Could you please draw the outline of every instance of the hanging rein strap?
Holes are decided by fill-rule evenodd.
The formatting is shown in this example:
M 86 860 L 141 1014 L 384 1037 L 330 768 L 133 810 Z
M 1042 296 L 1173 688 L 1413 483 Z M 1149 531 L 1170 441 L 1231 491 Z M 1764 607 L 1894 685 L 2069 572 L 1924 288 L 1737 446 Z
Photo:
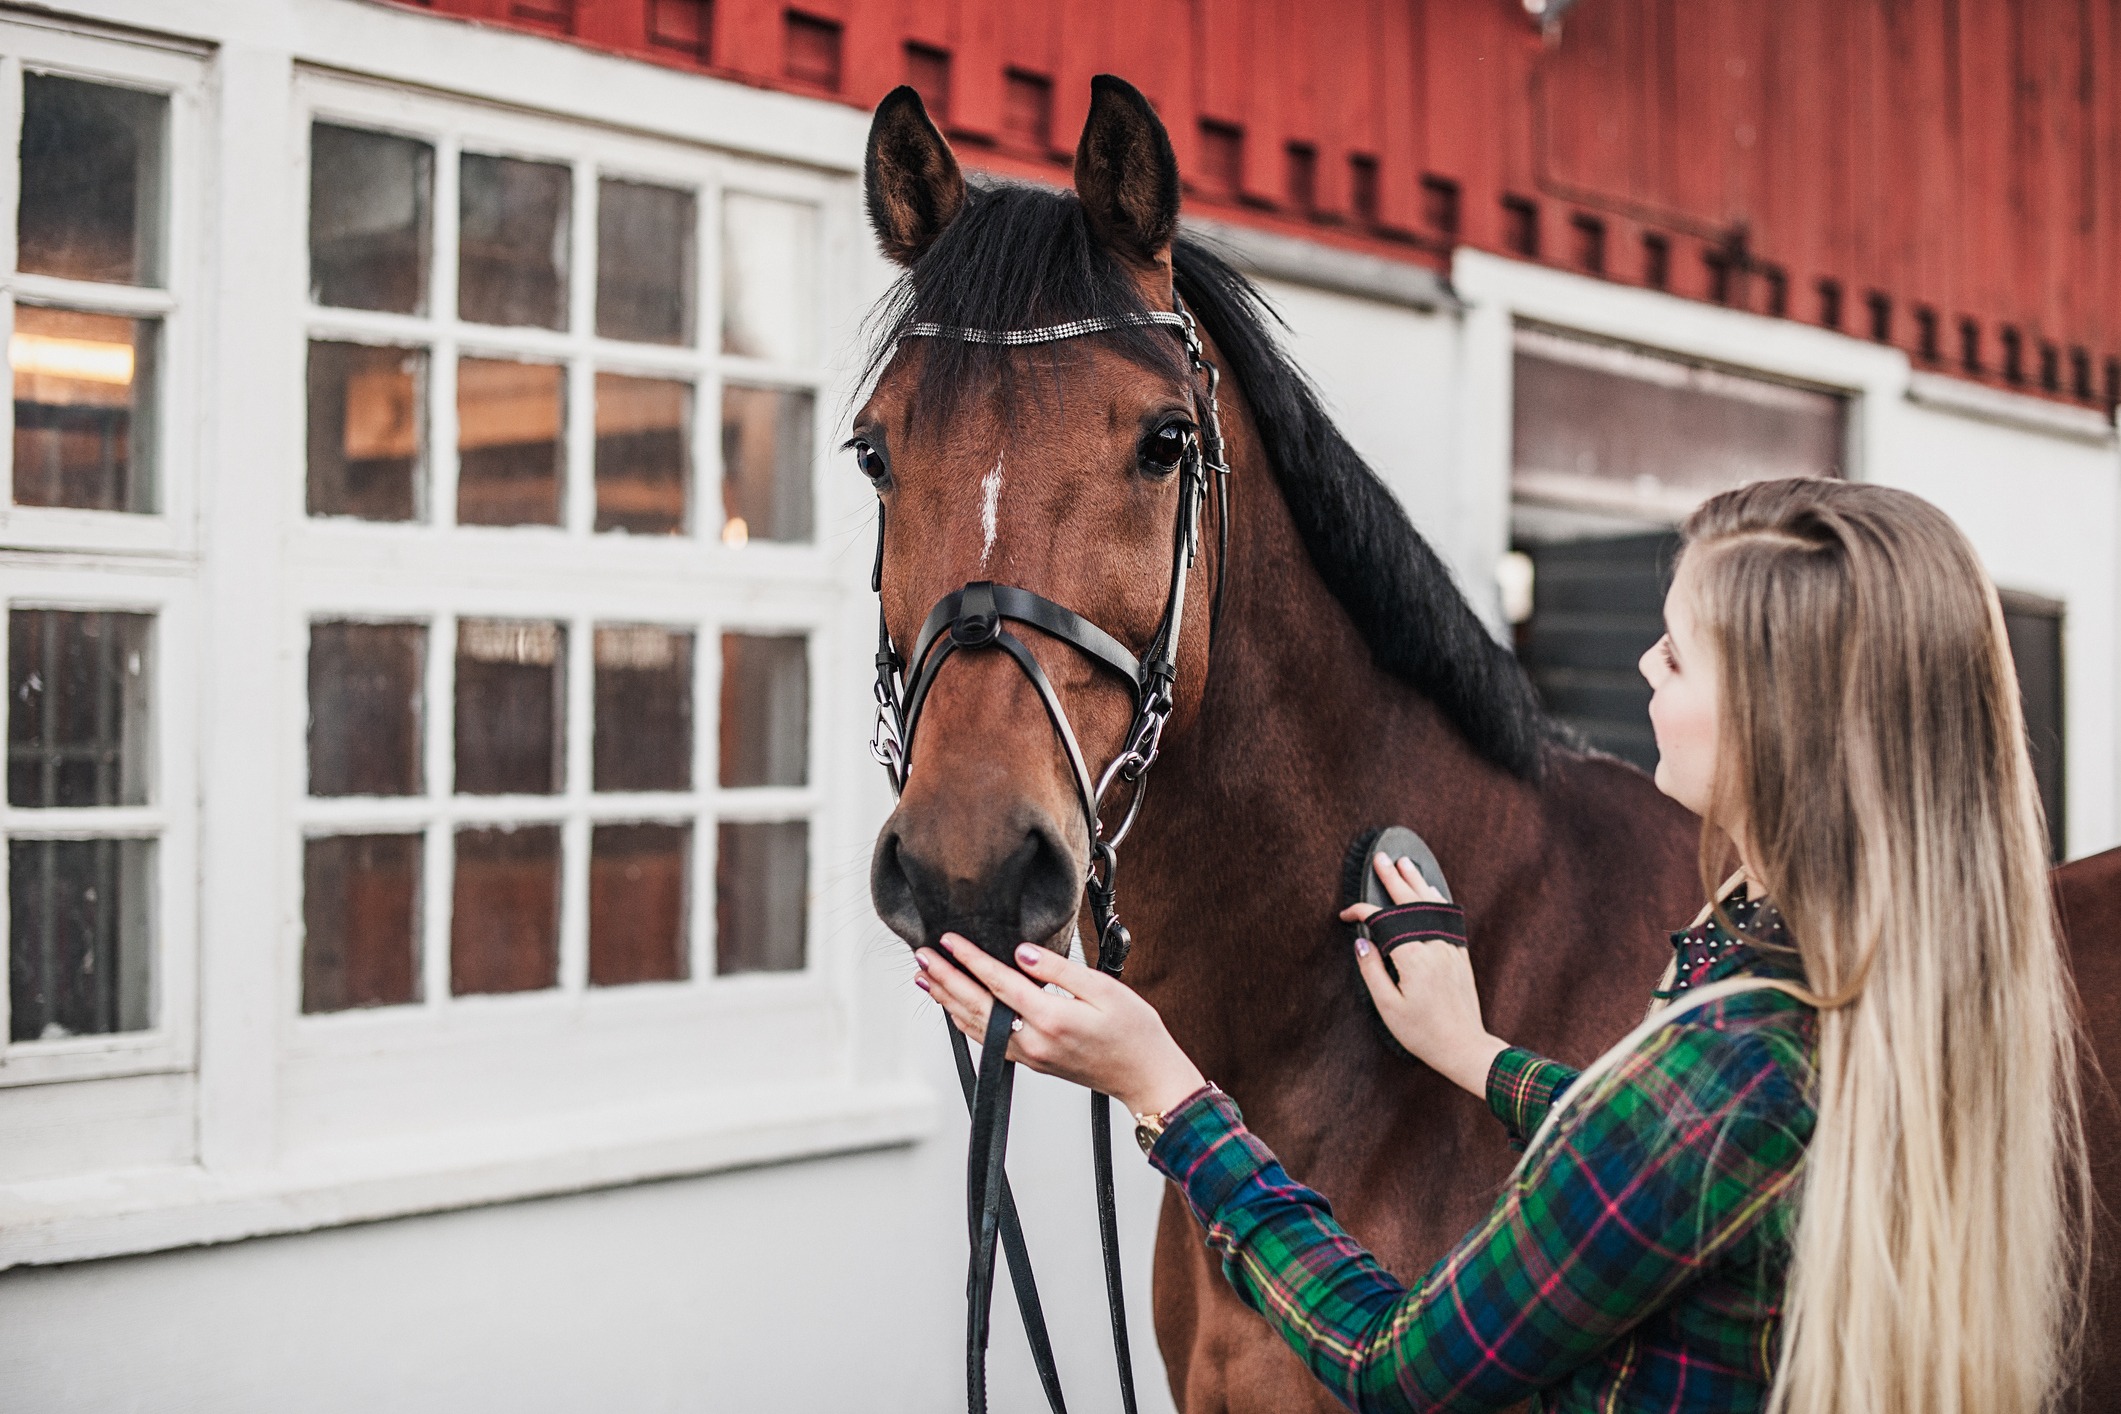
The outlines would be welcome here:
M 960 651 L 998 650 L 1010 656 L 1032 684 L 1068 760 L 1092 845 L 1086 889 L 1096 933 L 1095 966 L 1118 978 L 1132 944 L 1116 906 L 1117 850 L 1137 819 L 1173 700 L 1189 572 L 1199 553 L 1201 513 L 1211 478 L 1217 491 L 1218 555 L 1210 621 L 1210 648 L 1220 620 L 1229 542 L 1228 471 L 1219 419 L 1219 369 L 1208 360 L 1189 312 L 1178 301 L 1176 309 L 1078 321 L 1028 330 L 992 331 L 918 322 L 901 334 L 1015 348 L 1137 327 L 1168 326 L 1179 332 L 1193 373 L 1201 379 L 1198 432 L 1181 465 L 1180 499 L 1164 615 L 1146 653 L 1139 659 L 1113 636 L 1063 605 L 1019 587 L 976 580 L 943 597 L 927 614 L 909 659 L 898 654 L 880 603 L 872 755 L 886 768 L 895 791 L 903 790 L 923 706 L 943 664 Z M 967 1383 L 970 1414 L 986 1414 L 985 1370 L 996 1246 L 1006 1258 L 1038 1374 L 1053 1414 L 1066 1414 L 1054 1359 L 1004 1163 L 1014 1066 L 1005 1056 L 1014 1013 L 998 1001 L 992 1007 L 975 1076 L 964 1036 L 950 1028 L 953 1053 L 971 1119 L 967 1182 L 971 1260 L 968 1274 Z M 1077 650 L 1127 683 L 1135 710 L 1121 749 L 1100 775 L 1092 774 L 1058 694 L 1030 648 L 1005 625 L 1023 623 Z M 1119 1256 L 1108 1096 L 1092 1092 L 1091 1101 L 1093 1164 L 1103 1266 L 1125 1414 L 1136 1414 L 1136 1400 Z M 1133 786 L 1124 816 L 1108 839 L 1101 820 L 1101 804 L 1116 780 Z M 881 595 L 885 525 L 881 501 L 871 589 Z

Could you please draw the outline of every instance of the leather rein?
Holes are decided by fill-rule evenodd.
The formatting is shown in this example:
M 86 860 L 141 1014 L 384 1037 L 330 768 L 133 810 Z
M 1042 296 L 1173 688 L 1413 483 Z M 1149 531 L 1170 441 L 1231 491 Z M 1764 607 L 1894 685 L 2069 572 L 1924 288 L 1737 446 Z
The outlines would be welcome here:
M 1210 618 L 1211 641 L 1220 614 L 1229 536 L 1228 473 L 1217 403 L 1221 370 L 1207 358 L 1192 316 L 1174 291 L 1174 310 L 1089 319 L 1025 330 L 987 330 L 913 322 L 900 335 L 1020 348 L 1143 326 L 1168 326 L 1179 333 L 1192 374 L 1204 382 L 1196 397 L 1197 422 L 1182 458 L 1170 581 L 1162 620 L 1140 658 L 1112 635 L 1058 603 L 1023 588 L 976 580 L 944 596 L 930 609 L 908 659 L 898 655 L 880 601 L 872 755 L 887 771 L 895 794 L 903 790 L 923 706 L 943 664 L 958 652 L 998 651 L 1012 659 L 1032 683 L 1067 757 L 1091 841 L 1085 889 L 1097 935 L 1095 966 L 1119 977 L 1133 940 L 1116 912 L 1117 851 L 1138 817 L 1173 702 L 1188 575 L 1200 549 L 1201 515 L 1211 479 L 1216 493 L 1218 555 Z M 968 1171 L 969 1274 L 966 1370 L 969 1414 L 986 1414 L 985 1366 L 997 1241 L 1005 1256 L 1037 1371 L 1053 1414 L 1066 1414 L 1053 1353 L 1004 1163 L 1014 1064 L 1005 1057 L 1015 1013 L 997 999 L 991 1010 L 975 1073 L 965 1037 L 953 1026 L 946 1027 L 971 1120 Z M 1135 704 L 1119 755 L 1093 776 L 1054 686 L 1010 623 L 1025 624 L 1072 647 L 1128 684 Z M 1106 1289 L 1124 1410 L 1136 1414 L 1136 1398 L 1120 1271 L 1108 1096 L 1093 1092 L 1090 1103 L 1093 1164 Z M 1106 837 L 1100 809 L 1119 780 L 1133 788 L 1117 828 Z M 880 500 L 872 591 L 882 593 L 885 517 Z

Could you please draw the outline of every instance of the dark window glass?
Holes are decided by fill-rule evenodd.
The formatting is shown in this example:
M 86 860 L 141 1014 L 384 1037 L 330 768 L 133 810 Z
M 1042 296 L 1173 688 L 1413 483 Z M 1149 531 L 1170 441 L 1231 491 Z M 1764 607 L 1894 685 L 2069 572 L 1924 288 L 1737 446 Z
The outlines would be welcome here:
M 451 936 L 451 992 L 456 995 L 517 992 L 550 988 L 557 984 L 560 884 L 561 834 L 557 825 L 459 830 L 455 837 L 455 867 Z
M 2064 666 L 2063 605 L 2054 601 L 2006 591 L 2001 595 L 2007 634 L 2018 682 L 2033 771 L 2046 823 L 2051 859 L 2058 862 L 2066 857 Z
M 842 26 L 835 21 L 789 11 L 784 14 L 784 71 L 789 78 L 835 92 L 840 86 L 842 63 Z
M 327 621 L 311 624 L 308 669 L 309 699 L 309 795 L 317 797 L 356 795 L 399 796 L 419 794 L 423 788 L 424 667 L 428 630 L 419 624 Z
M 800 970 L 805 964 L 808 830 L 807 821 L 760 823 L 722 823 L 718 829 L 716 872 L 717 904 L 716 970 L 719 974 Z
M 461 794 L 551 794 L 562 790 L 564 769 L 565 629 L 551 622 L 467 619 L 458 623 L 455 706 L 455 790 Z
M 18 267 L 25 272 L 84 280 L 146 285 L 160 284 L 167 100 L 164 96 L 44 74 L 24 74 L 18 230 Z
M 691 458 L 690 429 L 693 387 L 686 382 L 598 373 L 596 380 L 595 490 L 597 530 L 666 535 L 680 534 L 686 529 L 689 471 Z
M 18 1042 L 149 1029 L 154 1024 L 152 842 L 141 839 L 16 840 L 8 848 L 10 923 L 9 950 L 10 1040 Z
M 807 781 L 808 673 L 805 637 L 723 634 L 720 706 L 720 782 L 724 787 L 801 786 Z
M 682 791 L 691 787 L 693 635 L 652 626 L 603 625 L 595 633 L 594 789 L 601 791 Z
M 425 479 L 425 395 L 428 354 L 420 349 L 318 341 L 309 345 L 307 511 L 312 516 L 348 516 L 377 521 L 420 520 Z
M 599 182 L 597 332 L 605 338 L 664 344 L 689 344 L 692 335 L 694 249 L 697 221 L 695 196 L 688 191 L 606 178 Z
M 594 827 L 590 870 L 589 981 L 595 987 L 683 979 L 688 975 L 686 940 L 691 827 L 665 824 L 615 824 Z
M 564 463 L 564 371 L 558 365 L 463 357 L 458 364 L 458 523 L 486 525 L 559 525 Z
M 149 801 L 149 698 L 151 615 L 33 609 L 16 607 L 8 619 L 8 804 L 18 807 L 83 807 L 140 805 Z
M 415 834 L 319 837 L 305 841 L 302 1011 L 313 1013 L 416 1002 L 421 998 L 417 938 L 421 896 L 422 836 Z
M 1003 101 L 1003 135 L 1016 145 L 1042 151 L 1051 147 L 1052 81 L 1045 76 L 1012 69 L 1006 74 Z
M 427 312 L 434 154 L 431 144 L 410 138 L 319 123 L 312 126 L 310 184 L 310 297 L 318 305 L 412 313 Z
M 158 321 L 18 304 L 8 350 L 14 389 L 13 498 L 16 504 L 147 513 L 156 509 L 153 445 Z
M 459 313 L 466 322 L 561 329 L 567 328 L 568 254 L 572 173 L 564 165 L 465 153 L 460 166 Z
M 808 392 L 725 385 L 722 410 L 724 542 L 739 545 L 752 540 L 807 542 L 813 534 L 812 480 L 814 397 Z

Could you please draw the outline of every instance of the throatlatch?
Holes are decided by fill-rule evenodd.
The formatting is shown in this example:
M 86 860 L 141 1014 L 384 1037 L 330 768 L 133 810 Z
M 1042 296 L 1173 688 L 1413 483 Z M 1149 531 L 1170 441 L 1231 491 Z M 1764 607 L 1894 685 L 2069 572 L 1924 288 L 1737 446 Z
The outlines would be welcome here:
M 1018 347 L 1149 325 L 1170 326 L 1182 339 L 1190 368 L 1206 385 L 1198 391 L 1196 428 L 1183 459 L 1169 589 L 1160 625 L 1141 658 L 1097 625 L 1050 599 L 1015 586 L 976 580 L 943 597 L 926 616 L 909 659 L 899 657 L 880 603 L 872 754 L 902 792 L 923 707 L 942 665 L 958 652 L 1001 651 L 1028 677 L 1067 756 L 1091 843 L 1086 889 L 1096 933 L 1095 966 L 1107 975 L 1120 976 L 1132 939 L 1117 915 L 1117 851 L 1136 821 L 1172 709 L 1188 576 L 1200 548 L 1201 516 L 1211 478 L 1216 492 L 1219 549 L 1210 620 L 1211 639 L 1220 615 L 1229 541 L 1228 474 L 1218 408 L 1220 370 L 1207 358 L 1190 312 L 1174 293 L 1174 309 L 1000 332 L 914 322 L 901 335 Z M 1066 1414 L 1057 1372 L 1004 1163 L 1014 1064 L 1005 1058 L 1013 1012 L 997 1000 L 990 1013 L 976 1076 L 963 1035 L 949 1027 L 958 1074 L 973 1123 L 968 1158 L 968 1217 L 972 1251 L 968 1285 L 967 1376 L 970 1414 L 986 1411 L 985 1362 L 997 1241 L 1006 1258 L 1038 1373 L 1053 1414 Z M 1128 683 L 1135 709 L 1120 752 L 1093 776 L 1054 685 L 1010 623 L 1025 624 L 1071 646 Z M 1103 1262 L 1124 1410 L 1136 1414 L 1136 1399 L 1120 1272 L 1107 1095 L 1091 1094 L 1093 1162 Z M 1109 838 L 1102 827 L 1101 805 L 1119 780 L 1132 786 L 1125 813 Z M 872 589 L 881 596 L 885 522 L 880 500 Z

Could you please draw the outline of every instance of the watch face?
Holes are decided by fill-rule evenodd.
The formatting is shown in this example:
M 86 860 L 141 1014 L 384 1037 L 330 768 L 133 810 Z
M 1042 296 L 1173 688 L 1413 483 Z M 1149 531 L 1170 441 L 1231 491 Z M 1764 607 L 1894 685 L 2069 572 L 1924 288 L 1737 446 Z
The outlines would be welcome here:
M 1146 1123 L 1137 1122 L 1134 1133 L 1137 1143 L 1145 1156 L 1149 1154 L 1160 1136 L 1160 1130 L 1153 1129 Z

